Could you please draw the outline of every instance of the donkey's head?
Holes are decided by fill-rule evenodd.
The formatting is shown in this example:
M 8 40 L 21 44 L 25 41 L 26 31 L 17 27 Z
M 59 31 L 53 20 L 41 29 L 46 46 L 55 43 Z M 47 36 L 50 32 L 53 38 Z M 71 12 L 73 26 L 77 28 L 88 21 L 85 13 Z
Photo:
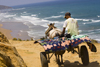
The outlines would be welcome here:
M 53 28 L 55 27 L 54 24 L 56 23 L 51 23 L 47 25 L 50 27 Z
M 45 33 L 46 37 L 48 36 L 50 38 L 55 38 L 53 37 L 61 35 L 61 30 L 56 28 L 54 25 L 54 23 L 51 23 L 47 25 L 49 26 Z
M 49 26 L 45 33 L 45 35 L 49 36 L 48 35 L 48 34 L 53 28 L 57 28 L 53 25 L 56 23 L 51 23 L 47 25 Z

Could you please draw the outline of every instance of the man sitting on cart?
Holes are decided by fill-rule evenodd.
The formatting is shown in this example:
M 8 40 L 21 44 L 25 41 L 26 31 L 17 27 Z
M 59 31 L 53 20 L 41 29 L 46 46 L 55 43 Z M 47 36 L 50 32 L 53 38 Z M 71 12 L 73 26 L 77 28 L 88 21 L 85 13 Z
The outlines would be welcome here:
M 71 13 L 68 12 L 66 13 L 64 18 L 66 19 L 63 25 L 63 29 L 61 37 L 62 36 L 64 36 L 66 28 L 67 28 L 67 35 L 65 35 L 69 38 L 73 35 L 78 35 L 79 34 L 78 29 L 78 25 L 77 20 L 76 20 L 73 18 L 71 18 Z

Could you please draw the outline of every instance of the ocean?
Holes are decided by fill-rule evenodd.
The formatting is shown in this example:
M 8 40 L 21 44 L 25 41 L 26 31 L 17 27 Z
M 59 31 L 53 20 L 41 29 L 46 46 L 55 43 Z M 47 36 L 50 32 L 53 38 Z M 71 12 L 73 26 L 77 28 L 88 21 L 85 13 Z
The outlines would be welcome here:
M 20 32 L 27 32 L 30 37 L 33 37 L 33 39 L 38 39 L 44 36 L 45 36 L 45 31 L 48 26 L 47 24 L 54 23 L 56 27 L 62 30 L 63 28 L 63 24 L 66 19 L 64 19 L 64 16 L 66 12 L 70 12 L 71 13 L 71 17 L 76 19 L 78 22 L 80 35 L 88 35 L 91 39 L 95 39 L 99 41 L 100 41 L 100 8 L 99 10 L 100 6 L 100 0 L 66 0 L 68 1 L 64 0 L 58 0 L 56 1 L 40 3 L 37 3 L 24 5 L 14 6 L 10 6 L 13 7 L 12 9 L 0 10 L 0 21 L 5 22 L 19 22 L 24 24 L 27 25 L 29 30 L 27 30 L 19 29 Z M 11 27 L 10 30 L 12 30 Z M 21 27 L 20 25 L 19 28 Z M 8 29 L 7 26 L 6 28 Z

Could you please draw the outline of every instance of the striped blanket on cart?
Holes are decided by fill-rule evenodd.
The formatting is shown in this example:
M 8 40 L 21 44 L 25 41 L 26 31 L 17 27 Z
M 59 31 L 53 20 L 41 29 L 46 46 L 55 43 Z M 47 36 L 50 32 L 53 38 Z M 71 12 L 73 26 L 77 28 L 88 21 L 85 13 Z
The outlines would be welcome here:
M 84 35 L 80 35 L 74 36 L 75 35 L 71 36 L 71 38 L 63 37 L 60 38 L 56 37 L 53 39 L 46 39 L 38 41 L 40 44 L 41 45 L 44 47 L 46 53 L 47 52 L 49 53 L 57 51 L 66 50 L 70 47 L 68 46 L 75 47 L 84 42 L 87 42 L 92 43 L 88 36 Z

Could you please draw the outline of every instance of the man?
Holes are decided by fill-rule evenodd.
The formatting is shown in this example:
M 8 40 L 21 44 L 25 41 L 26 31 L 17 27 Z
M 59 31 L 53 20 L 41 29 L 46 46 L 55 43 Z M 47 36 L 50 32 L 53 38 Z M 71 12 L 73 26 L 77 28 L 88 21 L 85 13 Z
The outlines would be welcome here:
M 74 35 L 78 35 L 79 34 L 78 31 L 78 25 L 77 20 L 76 20 L 73 18 L 71 18 L 71 14 L 68 12 L 66 13 L 64 18 L 66 18 L 66 19 L 64 23 L 63 28 L 62 35 L 66 34 L 65 33 L 66 27 L 68 31 L 67 30 L 67 34 Z

